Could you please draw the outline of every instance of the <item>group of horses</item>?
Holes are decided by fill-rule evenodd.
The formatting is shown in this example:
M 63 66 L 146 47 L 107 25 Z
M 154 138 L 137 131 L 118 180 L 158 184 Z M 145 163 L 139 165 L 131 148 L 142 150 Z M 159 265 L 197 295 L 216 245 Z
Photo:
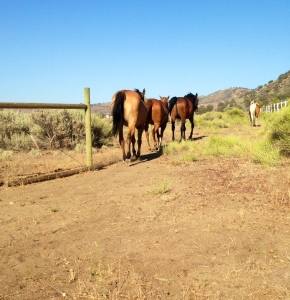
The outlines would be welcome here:
M 160 100 L 151 98 L 147 99 L 145 97 L 145 89 L 141 92 L 137 89 L 133 90 L 122 90 L 115 93 L 112 98 L 111 105 L 113 124 L 113 135 L 119 135 L 119 142 L 122 149 L 123 156 L 123 160 L 135 160 L 139 158 L 141 153 L 142 136 L 144 129 L 145 132 L 149 150 L 152 150 L 149 141 L 149 124 L 153 125 L 152 134 L 154 142 L 154 149 L 158 151 L 161 150 L 163 134 L 168 122 L 170 116 L 172 127 L 172 140 L 175 140 L 174 134 L 175 128 L 175 123 L 176 119 L 181 119 L 181 136 L 180 141 L 185 138 L 185 125 L 186 119 L 189 119 L 191 126 L 191 131 L 188 139 L 192 139 L 194 124 L 194 113 L 198 108 L 198 94 L 194 95 L 191 92 L 183 97 L 174 97 L 169 100 L 169 97 L 160 97 Z M 125 141 L 123 133 L 123 126 L 128 126 L 128 133 L 126 141 Z M 135 147 L 136 141 L 135 134 L 135 130 L 136 128 L 138 133 L 137 144 L 137 153 Z
M 114 136 L 119 135 L 119 141 L 122 151 L 124 161 L 129 160 L 135 160 L 140 158 L 143 131 L 145 130 L 146 138 L 148 145 L 148 149 L 152 151 L 153 149 L 158 151 L 161 150 L 163 134 L 170 116 L 172 128 L 172 140 L 175 140 L 174 132 L 176 119 L 181 119 L 180 134 L 180 140 L 186 139 L 185 134 L 186 129 L 185 124 L 187 118 L 191 124 L 191 130 L 188 138 L 192 140 L 194 125 L 194 113 L 198 108 L 198 94 L 194 94 L 190 93 L 182 97 L 172 97 L 169 101 L 169 97 L 160 97 L 160 100 L 151 98 L 145 99 L 145 89 L 141 92 L 137 89 L 133 90 L 121 90 L 115 93 L 112 98 L 111 106 L 113 121 L 113 132 Z M 253 126 L 258 126 L 257 121 L 260 111 L 260 107 L 258 103 L 251 101 L 249 112 L 251 122 Z M 149 124 L 153 125 L 152 134 L 154 145 L 152 150 L 149 139 Z M 128 134 L 125 142 L 123 133 L 123 126 L 128 126 Z M 136 141 L 135 134 L 135 128 L 138 132 L 137 145 L 137 153 L 135 147 Z

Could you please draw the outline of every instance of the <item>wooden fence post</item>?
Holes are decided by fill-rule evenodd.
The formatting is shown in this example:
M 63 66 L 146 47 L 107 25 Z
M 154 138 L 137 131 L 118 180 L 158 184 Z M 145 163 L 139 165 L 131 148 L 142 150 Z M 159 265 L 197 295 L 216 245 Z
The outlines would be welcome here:
M 85 103 L 87 107 L 85 110 L 85 118 L 86 138 L 86 147 L 87 165 L 88 167 L 92 167 L 93 164 L 92 159 L 92 143 L 91 124 L 91 114 L 90 95 L 90 88 L 84 88 L 84 103 Z

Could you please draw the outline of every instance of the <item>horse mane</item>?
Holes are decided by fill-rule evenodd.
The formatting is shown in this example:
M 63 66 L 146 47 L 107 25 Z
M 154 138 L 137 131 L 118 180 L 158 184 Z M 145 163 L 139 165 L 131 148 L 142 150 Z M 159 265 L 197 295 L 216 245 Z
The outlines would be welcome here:
M 145 103 L 144 95 L 138 90 L 140 89 L 134 89 L 134 91 L 138 93 L 141 98 L 141 100 Z
M 188 98 L 195 98 L 195 95 L 191 94 L 193 93 L 189 93 L 183 97 Z
M 175 97 L 177 96 L 173 97 L 169 100 L 168 113 L 170 114 L 173 108 L 177 101 L 177 97 Z
M 193 104 L 195 108 L 196 109 L 197 109 L 198 103 L 199 102 L 197 94 L 195 95 L 191 94 L 193 93 L 189 93 L 183 97 L 186 98 L 190 100 Z

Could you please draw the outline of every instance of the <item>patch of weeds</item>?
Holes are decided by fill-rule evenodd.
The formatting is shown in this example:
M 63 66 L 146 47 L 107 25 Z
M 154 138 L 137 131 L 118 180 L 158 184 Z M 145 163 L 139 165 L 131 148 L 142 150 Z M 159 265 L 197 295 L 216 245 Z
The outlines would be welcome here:
M 80 143 L 76 145 L 75 150 L 76 152 L 81 153 L 85 153 L 86 151 L 86 144 L 84 143 Z
M 50 212 L 54 212 L 54 213 L 59 211 L 60 210 L 56 207 L 50 207 L 48 208 L 52 211 Z
M 36 158 L 42 156 L 42 155 L 41 151 L 40 151 L 36 149 L 31 149 L 29 152 L 29 156 Z
M 280 161 L 280 152 L 278 148 L 273 145 L 272 145 L 270 141 L 266 139 L 259 141 L 253 146 L 252 153 L 252 159 L 255 163 L 259 163 L 265 166 L 271 167 L 279 165 Z
M 192 162 L 197 161 L 197 155 L 194 153 L 189 153 L 185 155 L 182 157 L 182 160 L 188 162 Z
M 171 186 L 171 182 L 165 179 L 164 179 L 160 181 L 155 183 L 154 186 L 147 192 L 151 195 L 159 195 L 164 194 L 168 192 L 172 189 Z
M 11 150 L 5 150 L 1 152 L 0 153 L 0 161 L 4 161 L 9 159 L 13 156 L 14 152 Z

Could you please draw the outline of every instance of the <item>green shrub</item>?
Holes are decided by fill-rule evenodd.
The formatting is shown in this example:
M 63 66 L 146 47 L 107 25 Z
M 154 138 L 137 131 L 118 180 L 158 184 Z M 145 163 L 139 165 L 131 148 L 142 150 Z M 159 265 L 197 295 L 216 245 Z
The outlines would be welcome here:
M 223 113 L 221 112 L 208 112 L 202 115 L 199 115 L 195 117 L 196 125 L 197 128 L 216 128 L 214 129 L 223 128 L 229 128 L 234 125 L 241 124 L 246 124 L 250 121 L 248 121 L 248 116 L 245 112 L 238 108 L 232 108 Z
M 272 144 L 269 140 L 269 139 L 266 138 L 253 144 L 252 148 L 250 152 L 251 157 L 254 162 L 257 163 L 267 166 L 272 167 L 270 166 L 275 166 L 279 165 L 280 156 L 279 151 L 279 149 Z
M 31 121 L 29 115 L 25 113 L 8 110 L 0 110 L 0 147 L 1 149 L 18 151 L 28 149 L 33 145 L 33 143 L 29 135 L 29 128 L 32 127 Z
M 92 141 L 93 147 L 100 147 L 104 145 L 108 145 L 112 140 L 113 135 L 112 132 L 112 124 L 107 122 L 109 121 L 107 119 L 101 118 L 97 116 L 92 116 Z
M 269 129 L 269 137 L 270 141 L 280 149 L 281 154 L 288 156 L 290 155 L 290 106 L 288 106 L 275 113 L 267 114 L 272 116 L 267 116 L 267 125 Z
M 7 150 L 1 151 L 0 149 L 0 161 L 5 161 L 10 159 L 13 155 L 14 154 L 12 150 L 5 151 Z
M 225 157 L 223 158 L 230 157 L 246 157 L 247 155 L 247 143 L 241 139 L 234 136 L 228 136 L 224 137 L 216 136 L 210 136 L 209 140 L 206 142 L 202 150 L 202 155 L 205 157 Z
M 0 149 L 8 150 L 12 149 L 17 151 L 24 150 L 28 151 L 34 148 L 47 149 L 59 149 L 64 148 L 69 149 L 73 149 L 80 144 L 85 144 L 85 129 L 84 112 L 77 110 L 38 110 L 31 113 L 18 112 L 9 110 L 0 110 Z M 100 147 L 109 144 L 112 138 L 111 124 L 105 119 L 101 119 L 93 114 L 91 118 L 92 142 L 92 147 Z

